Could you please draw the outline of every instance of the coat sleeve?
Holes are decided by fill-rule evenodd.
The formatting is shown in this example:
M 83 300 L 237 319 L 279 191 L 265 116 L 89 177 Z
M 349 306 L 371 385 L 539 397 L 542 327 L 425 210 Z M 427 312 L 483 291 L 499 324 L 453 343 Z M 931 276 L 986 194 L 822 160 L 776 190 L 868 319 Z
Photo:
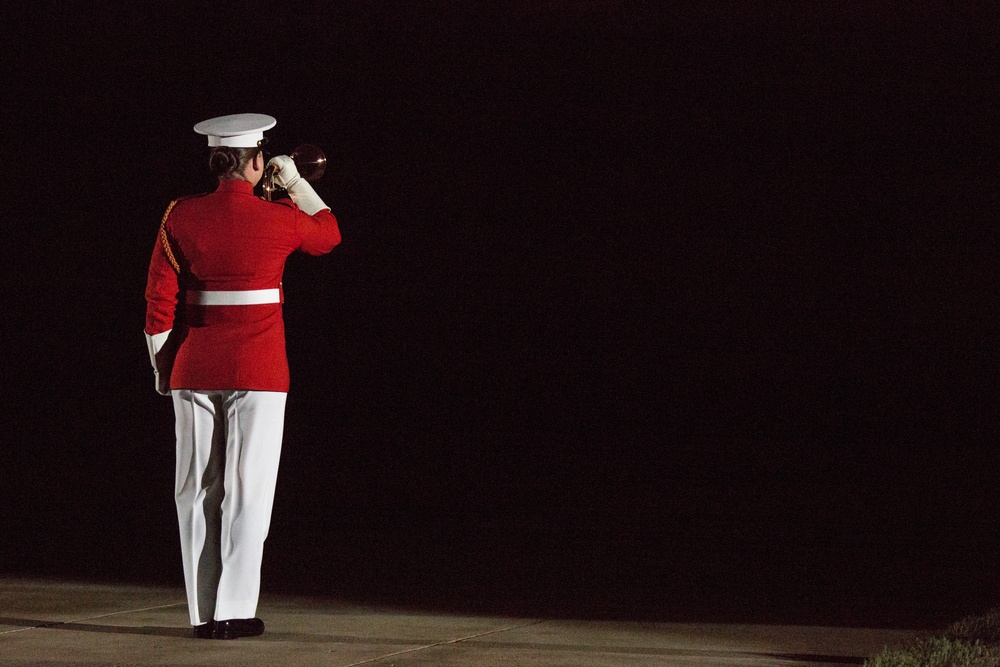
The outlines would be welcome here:
M 300 240 L 299 249 L 311 255 L 321 255 L 329 252 L 342 241 L 337 219 L 328 209 L 323 209 L 311 216 L 296 208 L 296 231 Z
M 145 332 L 151 336 L 169 331 L 173 328 L 178 299 L 179 286 L 178 275 L 167 256 L 159 236 L 154 246 L 149 267 L 145 293 L 146 305 Z
M 157 392 L 163 395 L 170 395 L 170 374 L 173 364 L 174 346 L 169 344 L 171 332 L 173 328 L 178 301 L 179 285 L 178 275 L 168 257 L 159 235 L 152 254 L 149 268 L 145 293 L 146 301 L 145 336 L 151 362 L 154 372 L 154 386 Z

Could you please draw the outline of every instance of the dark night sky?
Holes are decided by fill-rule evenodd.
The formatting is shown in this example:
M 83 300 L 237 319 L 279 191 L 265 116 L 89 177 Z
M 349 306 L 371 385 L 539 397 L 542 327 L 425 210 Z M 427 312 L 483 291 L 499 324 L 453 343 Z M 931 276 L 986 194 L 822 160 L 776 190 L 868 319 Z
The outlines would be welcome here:
M 326 149 L 331 169 L 316 186 L 340 220 L 345 242 L 326 259 L 293 257 L 286 270 L 286 316 L 293 381 L 270 552 L 273 587 L 420 603 L 480 599 L 481 604 L 546 605 L 571 613 L 764 616 L 792 608 L 821 617 L 832 609 L 886 624 L 906 611 L 937 619 L 964 605 L 994 604 L 1000 496 L 995 491 L 997 288 L 997 36 L 988 4 L 881 3 L 870 9 L 804 9 L 791 2 L 750 10 L 743 3 L 569 2 L 440 2 L 313 2 L 234 18 L 221 2 L 191 14 L 137 3 L 53 17 L 32 4 L 8 46 L 19 54 L 4 101 L 9 141 L 3 233 L 5 432 L 0 571 L 175 581 L 170 402 L 154 394 L 142 334 L 145 271 L 157 224 L 170 198 L 212 188 L 194 123 L 212 116 L 253 110 L 278 117 L 271 146 L 286 153 L 305 140 Z M 108 542 L 124 543 L 132 557 L 115 556 Z

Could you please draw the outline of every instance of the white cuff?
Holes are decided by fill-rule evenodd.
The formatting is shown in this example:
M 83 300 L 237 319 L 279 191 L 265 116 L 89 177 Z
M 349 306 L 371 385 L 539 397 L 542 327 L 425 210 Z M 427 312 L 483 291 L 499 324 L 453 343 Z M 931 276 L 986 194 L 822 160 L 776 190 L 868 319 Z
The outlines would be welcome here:
M 146 340 L 151 362 L 154 372 L 154 387 L 159 394 L 167 396 L 171 394 L 169 386 L 169 373 L 161 377 L 161 374 L 156 361 L 156 355 L 164 345 L 169 337 L 171 330 L 153 335 L 145 334 Z
M 309 182 L 300 178 L 291 185 L 291 189 L 287 190 L 289 196 L 300 209 L 309 215 L 314 215 L 321 210 L 330 208 L 323 201 L 315 191 Z
M 164 332 L 152 335 L 144 332 L 152 366 L 154 370 L 157 370 L 156 355 L 167 341 L 172 330 L 168 330 Z

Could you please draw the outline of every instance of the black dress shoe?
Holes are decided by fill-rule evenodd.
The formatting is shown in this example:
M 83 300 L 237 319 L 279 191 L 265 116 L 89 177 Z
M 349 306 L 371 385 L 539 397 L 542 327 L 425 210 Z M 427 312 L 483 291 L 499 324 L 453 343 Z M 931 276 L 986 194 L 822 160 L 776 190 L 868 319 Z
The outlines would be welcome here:
M 201 625 L 193 626 L 193 637 L 199 639 L 212 639 L 214 635 L 215 627 L 214 621 L 210 621 Z
M 252 618 L 248 619 L 233 619 L 216 621 L 214 631 L 212 635 L 213 639 L 234 639 L 242 637 L 247 637 L 258 636 L 263 634 L 265 627 L 263 621 L 258 618 Z

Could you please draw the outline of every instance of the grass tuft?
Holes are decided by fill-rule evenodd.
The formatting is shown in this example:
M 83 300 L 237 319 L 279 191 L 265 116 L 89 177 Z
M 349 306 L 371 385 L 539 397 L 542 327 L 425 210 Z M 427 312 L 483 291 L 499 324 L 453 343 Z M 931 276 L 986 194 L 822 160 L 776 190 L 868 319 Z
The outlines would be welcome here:
M 979 641 L 985 644 L 1000 644 L 1000 607 L 981 615 L 966 617 L 952 624 L 946 631 L 946 637 L 972 642 Z
M 864 662 L 865 667 L 1000 667 L 1000 609 L 994 609 L 982 615 L 967 617 L 950 625 L 942 636 L 922 638 L 902 650 L 886 650 Z

